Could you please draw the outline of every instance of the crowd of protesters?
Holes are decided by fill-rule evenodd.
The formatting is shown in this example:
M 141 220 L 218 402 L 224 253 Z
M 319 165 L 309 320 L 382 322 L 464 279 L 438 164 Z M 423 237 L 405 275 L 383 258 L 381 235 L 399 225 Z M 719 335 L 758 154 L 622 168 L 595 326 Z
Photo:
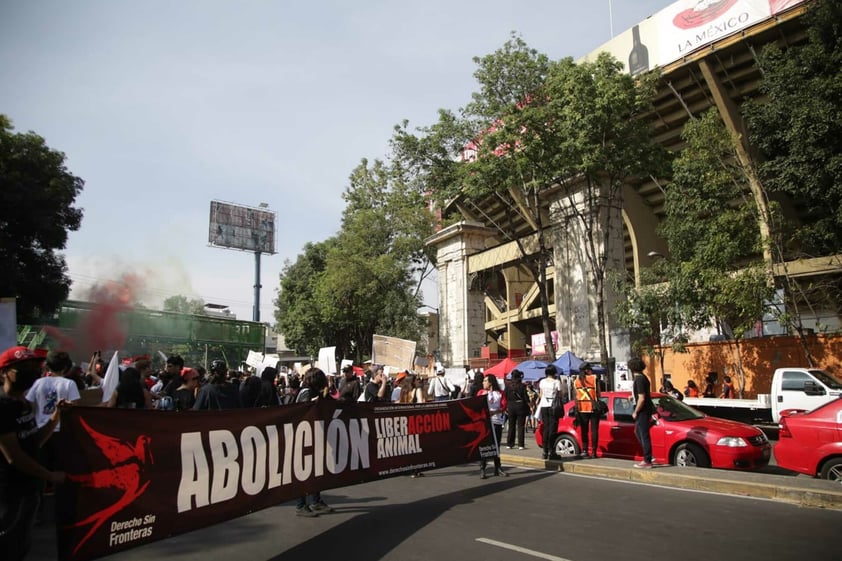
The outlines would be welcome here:
M 535 431 L 534 414 L 539 395 L 528 381 L 525 385 L 516 375 L 512 384 L 502 388 L 496 377 L 478 371 L 467 373 L 461 386 L 448 379 L 443 365 L 435 364 L 435 376 L 426 377 L 407 370 L 390 377 L 382 366 L 372 364 L 361 371 L 350 365 L 343 367 L 339 376 L 329 376 L 316 367 L 300 373 L 284 368 L 265 367 L 259 372 L 231 369 L 223 359 L 212 360 L 208 368 L 189 365 L 178 355 L 169 356 L 157 371 L 148 355 L 126 359 L 112 375 L 118 375 L 116 387 L 102 400 L 109 366 L 98 352 L 93 355 L 86 368 L 75 365 L 66 351 L 41 352 L 22 347 L 13 347 L 0 354 L 0 549 L 9 559 L 23 559 L 30 547 L 32 532 L 42 497 L 64 481 L 65 475 L 57 469 L 55 442 L 49 438 L 59 430 L 59 412 L 66 406 L 76 404 L 110 407 L 169 411 L 212 410 L 277 406 L 329 399 L 345 402 L 389 402 L 411 404 L 485 395 L 488 401 L 495 442 L 498 451 L 507 414 L 506 403 L 511 403 L 510 429 L 507 440 L 509 446 L 524 447 L 524 431 L 530 428 Z M 296 515 L 310 517 L 334 511 L 317 492 L 298 499 Z M 507 475 L 501 468 L 499 454 L 493 459 L 495 475 Z M 482 478 L 488 476 L 484 459 L 480 471 Z M 411 477 L 423 477 L 423 472 L 415 470 Z

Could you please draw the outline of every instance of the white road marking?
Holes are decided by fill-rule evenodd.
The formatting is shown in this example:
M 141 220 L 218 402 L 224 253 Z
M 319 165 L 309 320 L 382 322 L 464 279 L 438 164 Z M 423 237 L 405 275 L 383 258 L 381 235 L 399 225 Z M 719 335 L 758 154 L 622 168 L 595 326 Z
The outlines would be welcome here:
M 552 561 L 571 561 L 571 560 L 537 551 L 506 543 L 486 538 L 476 538 L 476 541 L 525 554 L 535 557 Z

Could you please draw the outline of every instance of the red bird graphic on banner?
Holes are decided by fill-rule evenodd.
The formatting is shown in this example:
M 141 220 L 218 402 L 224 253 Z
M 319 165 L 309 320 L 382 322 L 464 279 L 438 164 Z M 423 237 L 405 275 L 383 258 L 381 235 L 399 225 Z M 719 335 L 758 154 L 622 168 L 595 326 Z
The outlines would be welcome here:
M 146 462 L 155 463 L 149 448 L 151 440 L 147 435 L 140 435 L 134 445 L 100 433 L 89 426 L 83 419 L 79 418 L 81 424 L 110 463 L 112 467 L 85 474 L 67 475 L 68 480 L 88 487 L 99 488 L 113 488 L 123 491 L 122 497 L 112 505 L 103 509 L 68 527 L 81 527 L 90 524 L 90 529 L 74 549 L 74 555 L 90 537 L 110 518 L 133 502 L 142 495 L 149 485 L 150 481 L 141 483 L 141 476 Z
M 457 427 L 467 432 L 477 433 L 478 436 L 469 442 L 465 447 L 469 449 L 469 453 L 473 453 L 484 439 L 488 437 L 490 433 L 490 425 L 488 415 L 488 409 L 484 407 L 481 411 L 476 411 L 460 403 L 460 405 L 465 413 L 471 421 Z

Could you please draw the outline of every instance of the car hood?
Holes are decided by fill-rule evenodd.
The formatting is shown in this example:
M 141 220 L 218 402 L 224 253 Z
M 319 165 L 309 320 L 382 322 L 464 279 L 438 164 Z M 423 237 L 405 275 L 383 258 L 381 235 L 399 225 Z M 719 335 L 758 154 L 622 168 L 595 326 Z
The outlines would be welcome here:
M 753 426 L 734 421 L 706 416 L 700 419 L 668 422 L 671 426 L 682 426 L 688 429 L 705 431 L 723 436 L 734 436 L 747 437 L 756 436 L 763 433 L 759 429 Z

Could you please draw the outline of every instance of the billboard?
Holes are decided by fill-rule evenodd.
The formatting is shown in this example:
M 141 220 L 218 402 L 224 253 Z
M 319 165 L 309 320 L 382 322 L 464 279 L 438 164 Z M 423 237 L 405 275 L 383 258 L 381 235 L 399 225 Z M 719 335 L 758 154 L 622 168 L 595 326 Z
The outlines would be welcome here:
M 211 200 L 210 208 L 209 231 L 208 243 L 212 246 L 271 254 L 275 254 L 276 222 L 276 212 L 263 208 L 257 208 Z
M 594 61 L 600 52 L 608 52 L 626 65 L 626 70 L 633 75 L 675 62 L 717 41 L 740 32 L 751 26 L 768 20 L 789 9 L 801 4 L 803 0 L 679 0 L 619 35 L 584 57 L 588 61 Z

